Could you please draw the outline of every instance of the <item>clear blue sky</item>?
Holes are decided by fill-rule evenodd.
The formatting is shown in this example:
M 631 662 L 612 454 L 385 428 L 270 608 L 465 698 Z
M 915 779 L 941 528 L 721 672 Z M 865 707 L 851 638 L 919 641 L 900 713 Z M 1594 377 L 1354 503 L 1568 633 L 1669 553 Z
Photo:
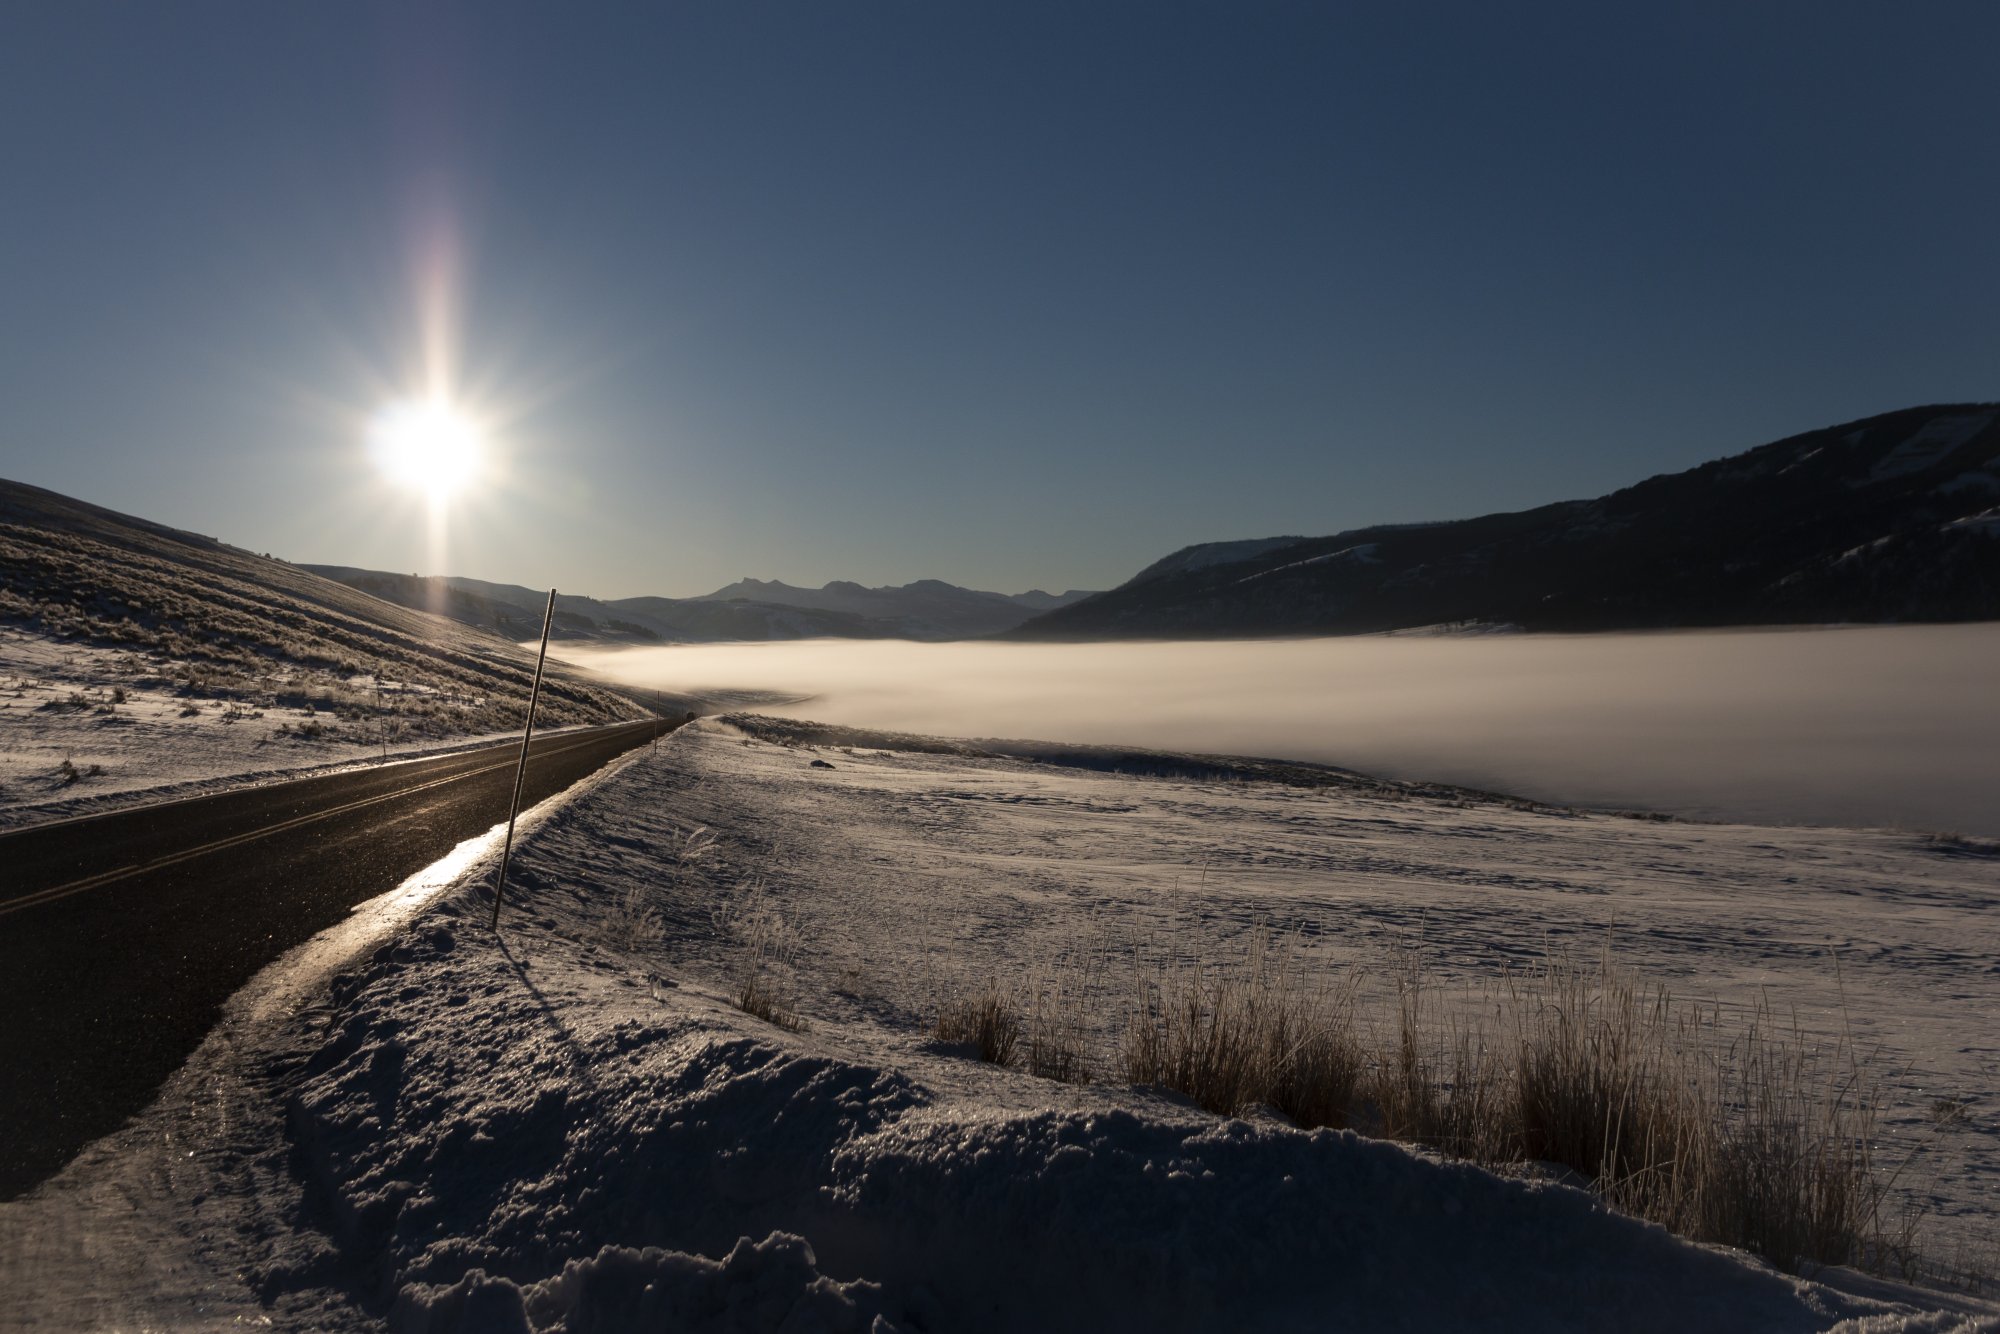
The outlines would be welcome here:
M 1000 590 L 1107 586 L 1184 543 L 1486 512 L 1599 492 L 1801 430 L 1921 402 L 2000 397 L 2000 4 L 1436 4 L 732 3 L 613 5 L 108 4 L 11 4 L 0 17 L 0 474 L 298 560 L 433 571 L 420 501 L 384 486 L 364 453 L 369 414 L 422 382 L 426 324 L 451 296 L 457 385 L 493 421 L 496 478 L 456 508 L 445 570 L 605 596 L 701 592 L 740 576 L 881 583 L 933 577 Z

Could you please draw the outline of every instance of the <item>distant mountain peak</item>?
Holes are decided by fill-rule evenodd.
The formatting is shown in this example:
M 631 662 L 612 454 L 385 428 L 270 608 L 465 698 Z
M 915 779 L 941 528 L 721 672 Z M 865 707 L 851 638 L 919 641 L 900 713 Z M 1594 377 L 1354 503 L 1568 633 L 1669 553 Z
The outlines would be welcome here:
M 855 582 L 835 580 L 816 590 L 747 576 L 713 593 L 697 598 L 633 597 L 605 601 L 566 593 L 558 597 L 555 633 L 560 638 L 611 643 L 753 641 L 807 638 L 902 638 L 932 641 L 978 638 L 1000 633 L 1064 601 L 1028 599 L 966 589 L 936 580 L 920 580 L 902 587 L 867 588 Z M 342 567 L 309 567 L 330 578 L 404 606 L 437 611 L 452 618 L 517 640 L 537 633 L 546 592 L 461 577 L 427 578 Z M 1086 595 L 1064 594 L 1069 602 Z
M 1044 590 L 1037 588 L 1018 594 L 1009 595 L 1009 599 L 1020 606 L 1029 608 L 1038 613 L 1069 605 L 1096 595 L 1095 591 L 1071 589 L 1059 594 L 1052 594 Z
M 833 580 L 816 589 L 746 578 L 690 602 L 714 602 L 740 599 L 781 605 L 804 612 L 853 617 L 877 634 L 928 640 L 977 638 L 1011 629 L 1030 616 L 1084 597 L 1073 592 L 1060 598 L 1011 596 L 961 587 L 938 579 L 919 579 L 901 586 L 868 587 L 850 580 Z

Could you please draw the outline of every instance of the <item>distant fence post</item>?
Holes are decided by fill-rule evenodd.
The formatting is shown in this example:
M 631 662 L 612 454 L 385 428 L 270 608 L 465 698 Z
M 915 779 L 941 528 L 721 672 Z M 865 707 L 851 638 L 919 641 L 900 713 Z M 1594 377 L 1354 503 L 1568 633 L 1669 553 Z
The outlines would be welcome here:
M 496 876 L 491 928 L 497 932 L 504 885 L 511 853 L 511 847 L 524 781 L 530 743 L 534 727 L 536 706 L 542 678 L 556 598 L 556 590 L 552 588 L 549 594 L 541 641 L 518 764 L 502 858 Z

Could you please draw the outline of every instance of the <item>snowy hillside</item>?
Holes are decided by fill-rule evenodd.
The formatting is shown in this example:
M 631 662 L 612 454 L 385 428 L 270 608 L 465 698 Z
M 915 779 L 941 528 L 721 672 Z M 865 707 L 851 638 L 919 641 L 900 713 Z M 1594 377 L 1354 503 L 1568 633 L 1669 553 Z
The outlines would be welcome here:
M 31 487 L 0 481 L 0 813 L 0 823 L 85 809 L 142 792 L 306 769 L 510 733 L 522 723 L 534 667 L 533 653 L 450 619 L 397 606 L 289 564 Z M 690 707 L 686 698 L 618 688 L 553 659 L 542 694 L 541 722 L 555 728 L 646 716 L 640 698 L 665 709 Z
M 2000 865 L 1983 852 L 1879 833 L 1635 822 L 1353 780 L 1328 786 L 1118 775 L 1008 759 L 851 746 L 791 728 L 784 744 L 703 722 L 529 820 L 502 936 L 487 933 L 480 846 L 266 972 L 150 1113 L 32 1195 L 0 1207 L 0 1324 L 534 1330 L 1576 1329 L 1760 1331 L 2000 1329 L 2000 1309 L 1830 1270 L 1811 1283 L 1615 1214 L 1572 1186 L 1502 1176 L 1340 1130 L 1299 1131 L 1267 1108 L 1228 1120 L 1119 1077 L 1114 1038 L 1148 956 L 1232 957 L 1262 929 L 1290 933 L 1302 968 L 1335 972 L 1417 939 L 1453 995 L 1565 939 L 1731 1005 L 1765 989 L 1815 1034 L 1849 1020 L 1892 1073 L 1884 1139 L 1921 1155 L 1899 1187 L 1933 1211 L 1946 1242 L 1991 1243 L 1996 1144 L 1992 907 L 2000 900 Z M 981 1062 L 930 1035 L 938 997 L 993 976 L 1059 978 L 1084 1002 L 1088 1082 L 1060 1082 Z M 787 1026 L 736 1008 L 754 982 Z M 1946 1126 L 1929 1114 L 1943 1096 L 1963 1111 Z
M 383 673 L 427 691 L 434 707 L 409 710 L 408 727 L 423 734 L 448 735 L 516 722 L 525 704 L 535 659 L 510 642 L 469 630 L 447 618 L 399 607 L 287 563 L 31 487 L 0 481 L 0 623 L 42 638 L 123 650 L 157 676 L 175 679 L 194 697 L 214 699 L 268 697 L 276 704 L 358 706 L 352 679 Z M 630 699 L 559 665 L 544 688 L 552 722 L 573 723 L 640 716 Z
M 518 727 L 455 735 L 426 735 L 400 720 L 436 704 L 419 683 L 387 677 L 352 679 L 346 683 L 366 712 L 310 698 L 279 704 L 268 696 L 199 696 L 128 651 L 74 644 L 0 626 L 0 829 L 346 767 L 519 738 Z

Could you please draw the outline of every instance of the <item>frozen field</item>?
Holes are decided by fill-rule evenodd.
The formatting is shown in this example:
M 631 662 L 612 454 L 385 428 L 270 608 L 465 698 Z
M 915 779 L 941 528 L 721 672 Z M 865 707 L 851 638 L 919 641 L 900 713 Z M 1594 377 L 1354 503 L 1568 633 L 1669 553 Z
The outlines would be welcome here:
M 590 651 L 566 648 L 570 656 L 614 679 L 674 691 L 726 684 L 809 697 L 790 712 L 824 721 L 946 736 L 1018 737 L 1319 761 L 1390 776 L 1457 783 L 1567 803 L 1652 809 L 1759 822 L 1884 826 L 2000 837 L 2000 706 L 1994 691 L 2000 624 L 1564 636 L 1490 635 L 1082 645 L 825 641 Z
M 1891 1080 L 1890 1138 L 1918 1154 L 1906 1178 L 1954 1243 L 1989 1244 L 1994 1234 L 2000 859 L 1907 834 L 1663 823 L 1414 794 L 1368 783 L 1320 788 L 1124 776 L 1012 760 L 772 743 L 705 721 L 530 820 L 502 939 L 487 934 L 477 849 L 254 983 L 153 1111 L 34 1195 L 0 1208 L 0 1289 L 16 1322 L 215 1328 L 265 1319 L 290 1327 L 685 1329 L 1439 1328 L 1807 1331 L 2000 1329 L 1993 1306 L 1828 1272 L 1809 1284 L 1610 1214 L 1571 1188 L 1511 1181 L 1342 1133 L 1303 1134 L 1269 1117 L 1230 1123 L 1122 1083 L 1107 1055 L 1138 952 L 1227 955 L 1260 925 L 1297 934 L 1310 967 L 1338 970 L 1416 940 L 1446 980 L 1471 979 L 1569 942 L 1693 993 L 1745 1004 L 1761 990 L 1821 1034 L 1851 1025 Z M 978 1063 L 928 1037 L 939 985 L 1095 961 L 1076 984 L 1103 1001 L 1098 1080 L 1073 1087 Z M 728 1004 L 755 948 L 807 1025 L 791 1033 Z M 1940 1128 L 1925 1113 L 1937 1096 L 1964 1101 L 1964 1119 Z M 696 826 L 715 832 L 713 849 L 689 855 Z
M 1259 930 L 1294 937 L 1306 968 L 1387 978 L 1396 952 L 1416 944 L 1447 992 L 1560 952 L 1590 960 L 1607 950 L 1619 964 L 1682 995 L 1746 1010 L 1764 996 L 1828 1042 L 1847 1031 L 1894 1087 L 1884 1128 L 1917 1160 L 1906 1177 L 1952 1240 L 2000 1242 L 2000 846 L 1957 847 L 1902 833 L 1655 821 L 1279 784 L 1141 779 L 1021 763 L 833 747 L 814 752 L 741 737 L 732 751 L 708 723 L 683 753 L 706 778 L 676 797 L 679 811 L 719 832 L 738 881 L 754 879 L 794 926 L 813 988 L 843 1020 L 881 1002 L 923 1016 L 937 975 L 1026 977 L 1084 955 L 1104 962 L 1097 978 L 1097 1068 L 1108 1069 L 1136 985 L 1128 962 L 1145 951 L 1228 964 Z M 697 941 L 691 960 L 713 952 L 689 906 L 668 939 Z M 1939 1097 L 1965 1103 L 1966 1122 L 1940 1131 L 1930 1114 Z M 885 922 L 898 945 L 884 957 Z

